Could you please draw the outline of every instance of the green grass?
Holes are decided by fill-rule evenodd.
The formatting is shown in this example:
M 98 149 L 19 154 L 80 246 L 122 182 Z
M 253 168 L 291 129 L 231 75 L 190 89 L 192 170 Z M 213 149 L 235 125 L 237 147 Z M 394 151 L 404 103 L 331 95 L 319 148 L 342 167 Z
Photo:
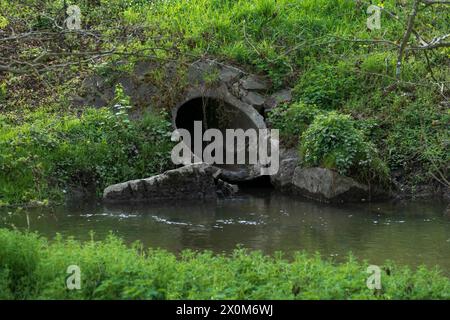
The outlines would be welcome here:
M 366 285 L 368 264 L 357 260 L 350 255 L 346 262 L 338 263 L 313 255 L 298 253 L 289 261 L 276 254 L 272 256 L 266 256 L 257 251 L 237 249 L 230 255 L 220 255 L 209 252 L 184 251 L 178 256 L 163 250 L 150 249 L 145 251 L 138 242 L 129 247 L 113 235 L 102 241 L 79 242 L 72 239 L 63 239 L 60 235 L 51 242 L 35 234 L 0 229 L 0 297 L 4 299 L 450 299 L 450 280 L 439 271 L 420 267 L 414 270 L 387 262 L 382 268 L 381 280 L 382 290 L 368 289 Z M 67 268 L 71 265 L 77 265 L 81 272 L 81 290 L 68 290 L 66 286 Z

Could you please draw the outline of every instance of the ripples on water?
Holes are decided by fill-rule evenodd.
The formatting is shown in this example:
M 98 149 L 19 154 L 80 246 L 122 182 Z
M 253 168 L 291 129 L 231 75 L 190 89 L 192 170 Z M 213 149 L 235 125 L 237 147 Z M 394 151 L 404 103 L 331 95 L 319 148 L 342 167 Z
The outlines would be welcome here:
M 13 212 L 6 210 L 0 211 L 0 225 L 35 230 L 46 236 L 53 237 L 58 233 L 80 239 L 88 239 L 90 230 L 95 231 L 96 238 L 102 239 L 111 231 L 129 242 L 139 240 L 149 247 L 158 247 L 177 252 L 183 249 L 206 249 L 218 252 L 229 252 L 239 245 L 248 248 L 261 250 L 267 254 L 282 250 L 288 256 L 295 251 L 319 252 L 323 255 L 339 259 L 351 253 L 374 264 L 381 263 L 387 259 L 413 266 L 424 264 L 431 266 L 439 265 L 448 273 L 450 269 L 450 217 L 445 208 L 445 204 L 409 202 L 404 204 L 380 203 L 331 206 L 259 190 L 233 199 L 220 200 L 216 203 L 182 203 L 153 206 L 149 205 L 139 206 L 105 207 L 97 205 L 74 207 L 35 209 Z

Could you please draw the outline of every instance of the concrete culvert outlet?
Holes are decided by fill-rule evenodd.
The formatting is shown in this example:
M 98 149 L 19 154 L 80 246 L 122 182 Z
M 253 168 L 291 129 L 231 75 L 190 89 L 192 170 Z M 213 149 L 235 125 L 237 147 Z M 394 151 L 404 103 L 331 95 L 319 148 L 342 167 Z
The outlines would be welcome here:
M 177 112 L 175 119 L 175 124 L 177 128 L 183 128 L 189 130 L 193 135 L 193 129 L 194 121 L 203 121 L 204 130 L 211 128 L 216 128 L 220 130 L 231 129 L 236 129 L 240 128 L 244 130 L 251 128 L 258 129 L 258 126 L 246 114 L 236 107 L 224 101 L 213 98 L 195 98 L 181 105 Z
M 245 131 L 248 129 L 262 129 L 266 128 L 263 118 L 256 110 L 236 99 L 231 101 L 215 97 L 207 97 L 201 96 L 188 99 L 175 108 L 173 114 L 173 125 L 178 129 L 187 129 L 191 134 L 193 144 L 194 137 L 194 121 L 202 121 L 202 135 L 208 129 L 217 129 L 221 131 L 225 140 L 225 129 L 242 129 Z M 242 165 L 234 164 L 215 165 L 222 169 L 222 178 L 227 181 L 236 183 L 253 179 L 259 176 L 259 170 L 256 170 L 256 166 L 252 165 L 248 163 L 248 153 L 246 156 L 246 164 Z M 203 148 L 210 143 L 211 142 L 203 142 Z M 191 145 L 191 150 L 194 150 L 193 145 Z

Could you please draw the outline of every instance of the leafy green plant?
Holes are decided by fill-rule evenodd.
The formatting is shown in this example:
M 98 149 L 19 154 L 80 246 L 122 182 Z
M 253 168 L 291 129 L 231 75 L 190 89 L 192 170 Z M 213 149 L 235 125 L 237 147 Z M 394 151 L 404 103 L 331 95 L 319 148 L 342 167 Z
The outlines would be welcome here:
M 12 232 L 5 232 L 5 230 L 0 230 L 0 241 L 1 245 L 0 250 L 0 296 L 12 296 L 15 298 L 22 299 L 33 294 L 39 280 L 35 276 L 39 264 L 40 256 L 38 251 L 42 244 L 42 240 L 35 235 L 31 234 L 24 236 L 18 233 Z
M 101 192 L 103 188 L 110 184 L 122 181 L 155 174 L 171 167 L 170 152 L 172 144 L 170 140 L 171 124 L 162 116 L 149 113 L 134 121 L 129 121 L 127 113 L 113 113 L 106 109 L 86 109 L 80 117 L 73 115 L 59 116 L 42 111 L 30 113 L 24 122 L 11 124 L 14 120 L 8 117 L 0 118 L 0 145 L 2 152 L 0 156 L 0 201 L 6 204 L 17 204 L 45 200 L 60 201 L 66 191 L 69 195 L 72 188 L 85 188 L 92 192 Z
M 316 105 L 306 104 L 302 102 L 299 102 L 288 105 L 287 104 L 276 107 L 269 112 L 268 118 L 269 122 L 272 127 L 280 130 L 282 141 L 286 146 L 291 146 L 298 142 L 298 139 L 307 128 L 309 125 L 320 112 Z
M 379 180 L 386 179 L 387 173 L 387 168 L 378 157 L 377 152 L 373 144 L 367 141 L 363 133 L 355 127 L 354 121 L 347 115 L 339 114 L 333 111 L 323 115 L 318 115 L 307 130 L 302 135 L 300 145 L 300 149 L 305 165 L 312 166 L 320 166 L 337 170 L 340 174 L 355 175 L 359 175 L 366 174 L 365 177 L 377 178 Z M 368 172 L 373 172 L 374 177 L 366 176 Z
M 114 117 L 118 120 L 116 127 L 122 126 L 130 126 L 130 122 L 128 114 L 132 108 L 130 101 L 130 97 L 125 94 L 123 86 L 118 83 L 115 87 L 115 96 L 113 100 L 114 104 L 112 109 L 115 109 L 115 113 Z
M 59 236 L 51 242 L 34 234 L 0 229 L 0 297 L 12 299 L 251 299 L 450 299 L 450 280 L 437 269 L 419 267 L 416 271 L 387 261 L 382 268 L 382 290 L 369 290 L 366 284 L 368 263 L 359 261 L 350 255 L 340 263 L 314 255 L 298 253 L 289 260 L 282 258 L 281 254 L 267 256 L 258 251 L 236 249 L 231 255 L 215 254 L 207 251 L 197 252 L 186 250 L 177 256 L 164 250 L 149 249 L 145 251 L 139 243 L 127 247 L 118 237 L 110 236 L 102 241 L 93 240 L 81 242 Z M 81 290 L 68 290 L 66 286 L 67 267 L 71 265 L 78 265 L 81 271 Z

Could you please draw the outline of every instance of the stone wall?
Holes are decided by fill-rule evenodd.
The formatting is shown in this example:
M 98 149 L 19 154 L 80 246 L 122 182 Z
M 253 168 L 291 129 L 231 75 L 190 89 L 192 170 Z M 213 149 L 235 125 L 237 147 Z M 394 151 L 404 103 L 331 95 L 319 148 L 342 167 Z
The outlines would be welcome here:
M 263 77 L 248 73 L 239 68 L 212 60 L 205 59 L 194 62 L 187 67 L 177 65 L 173 63 L 167 63 L 163 64 L 152 61 L 142 61 L 137 63 L 131 72 L 118 71 L 120 66 L 106 75 L 91 75 L 84 80 L 78 95 L 73 98 L 73 103 L 78 106 L 85 106 L 102 107 L 110 105 L 114 96 L 114 87 L 119 83 L 123 86 L 126 94 L 130 96 L 132 104 L 140 111 L 153 108 L 159 108 L 176 109 L 188 100 L 202 96 L 226 99 L 229 103 L 240 106 L 264 116 L 271 109 L 283 102 L 291 101 L 291 89 L 286 89 L 270 94 L 272 90 L 271 83 Z

